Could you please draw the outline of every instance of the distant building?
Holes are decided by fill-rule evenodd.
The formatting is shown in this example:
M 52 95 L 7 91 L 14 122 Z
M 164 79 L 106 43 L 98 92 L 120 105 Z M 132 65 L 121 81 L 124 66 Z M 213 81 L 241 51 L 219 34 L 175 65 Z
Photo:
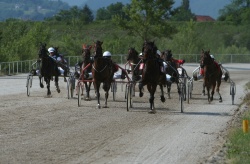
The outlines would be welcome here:
M 215 19 L 213 19 L 213 18 L 209 16 L 204 16 L 206 15 L 202 16 L 204 15 L 196 15 L 195 18 L 196 16 L 196 21 L 199 22 L 204 22 L 211 21 L 215 21 Z

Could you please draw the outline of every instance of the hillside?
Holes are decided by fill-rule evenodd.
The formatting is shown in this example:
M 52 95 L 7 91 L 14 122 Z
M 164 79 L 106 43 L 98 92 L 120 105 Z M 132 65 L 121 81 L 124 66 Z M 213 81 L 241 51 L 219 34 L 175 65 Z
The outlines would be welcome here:
M 42 20 L 47 17 L 51 17 L 59 11 L 63 9 L 68 9 L 71 7 L 65 2 L 54 0 L 11 0 L 13 1 L 5 0 L 0 0 L 0 21 L 3 21 L 9 18 L 14 18 L 26 20 Z

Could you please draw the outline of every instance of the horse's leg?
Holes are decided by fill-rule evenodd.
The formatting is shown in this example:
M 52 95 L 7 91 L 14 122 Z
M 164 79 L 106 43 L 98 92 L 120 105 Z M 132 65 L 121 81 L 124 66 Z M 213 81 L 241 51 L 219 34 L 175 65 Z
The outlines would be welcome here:
M 165 102 L 164 92 L 163 87 L 163 85 L 160 85 L 161 95 L 161 101 L 164 102 Z
M 42 76 L 41 75 L 39 76 L 40 86 L 42 88 L 44 88 L 44 86 L 42 82 Z
M 47 96 L 51 96 L 50 85 L 50 79 L 48 78 L 46 78 L 44 79 L 47 85 Z
M 208 98 L 208 102 L 210 103 L 211 102 L 210 95 L 210 87 L 208 86 L 206 86 Z
M 150 109 L 149 113 L 151 114 L 155 114 L 156 112 L 154 105 L 154 96 L 156 89 L 157 85 L 147 85 L 147 88 L 150 93 L 150 98 L 149 99 L 150 105 Z
M 57 92 L 60 93 L 59 82 L 58 84 L 59 79 L 58 76 L 55 76 L 55 84 Z
M 219 88 L 221 84 L 221 79 L 218 79 L 217 82 L 217 86 L 216 91 L 219 95 L 219 102 L 222 102 L 222 98 L 220 92 L 219 93 Z
M 100 85 L 102 83 L 98 82 L 94 82 L 95 87 L 96 91 L 97 101 L 97 108 L 101 109 L 100 108 L 100 91 L 99 93 Z
M 142 91 L 144 85 L 146 85 L 141 82 L 140 81 L 138 86 L 139 88 L 139 96 L 142 97 L 143 96 L 143 92 Z
M 90 86 L 88 86 L 87 82 L 84 82 L 86 90 L 86 95 L 85 99 L 86 101 L 90 101 L 90 97 L 89 94 L 90 90 Z
M 205 82 L 203 82 L 203 86 L 202 95 L 205 96 Z
M 171 89 L 172 82 L 171 84 L 171 82 L 167 82 L 167 88 L 168 98 L 171 99 L 170 93 Z

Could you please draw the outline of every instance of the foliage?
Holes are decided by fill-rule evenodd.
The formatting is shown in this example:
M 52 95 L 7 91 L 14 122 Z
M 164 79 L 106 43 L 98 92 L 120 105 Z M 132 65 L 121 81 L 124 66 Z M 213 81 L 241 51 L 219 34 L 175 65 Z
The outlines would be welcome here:
M 124 7 L 124 11 L 126 15 L 126 17 L 125 18 L 119 15 L 117 15 L 113 18 L 113 22 L 124 30 L 128 31 L 128 35 L 136 36 L 140 37 L 142 41 L 145 40 L 149 40 L 162 37 L 171 37 L 172 34 L 176 32 L 174 27 L 171 26 L 167 21 L 170 15 L 170 10 L 172 6 L 175 3 L 171 0 L 164 0 L 166 1 L 158 0 L 132 0 L 130 5 Z
M 113 4 L 113 3 L 110 5 L 106 7 L 101 8 L 97 10 L 96 18 L 97 22 L 99 20 L 111 20 L 113 16 L 118 15 L 122 17 L 126 16 L 125 15 L 125 14 L 122 9 L 123 9 L 124 5 L 120 2 L 115 3 L 117 4 Z
M 173 12 L 172 10 L 172 13 L 173 17 L 172 15 L 171 20 L 176 21 L 184 21 L 195 20 L 195 14 L 192 13 L 189 6 L 189 0 L 183 0 L 181 6 L 176 8 L 176 10 L 175 8 Z
M 220 11 L 220 18 L 219 16 L 218 20 L 223 21 L 228 21 L 232 22 L 236 25 L 241 24 L 250 24 L 250 1 L 248 0 L 232 0 L 231 4 L 230 4 L 226 6 L 221 10 Z

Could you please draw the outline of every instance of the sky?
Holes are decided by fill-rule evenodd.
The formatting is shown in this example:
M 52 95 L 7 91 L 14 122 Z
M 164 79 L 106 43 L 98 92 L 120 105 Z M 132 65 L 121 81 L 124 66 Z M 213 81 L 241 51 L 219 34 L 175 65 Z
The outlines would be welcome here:
M 219 10 L 224 8 L 225 5 L 230 4 L 232 0 L 190 0 L 190 7 L 192 12 L 197 15 L 206 15 L 210 16 L 215 19 L 217 19 L 219 15 Z M 113 2 L 130 2 L 130 0 L 61 0 L 65 2 L 72 6 L 76 5 L 77 6 L 81 6 L 85 5 L 86 2 L 88 2 L 87 4 L 92 10 L 96 10 L 99 8 L 108 6 L 110 1 L 110 5 Z M 175 0 L 175 4 L 174 7 L 177 7 L 181 5 L 182 0 Z

